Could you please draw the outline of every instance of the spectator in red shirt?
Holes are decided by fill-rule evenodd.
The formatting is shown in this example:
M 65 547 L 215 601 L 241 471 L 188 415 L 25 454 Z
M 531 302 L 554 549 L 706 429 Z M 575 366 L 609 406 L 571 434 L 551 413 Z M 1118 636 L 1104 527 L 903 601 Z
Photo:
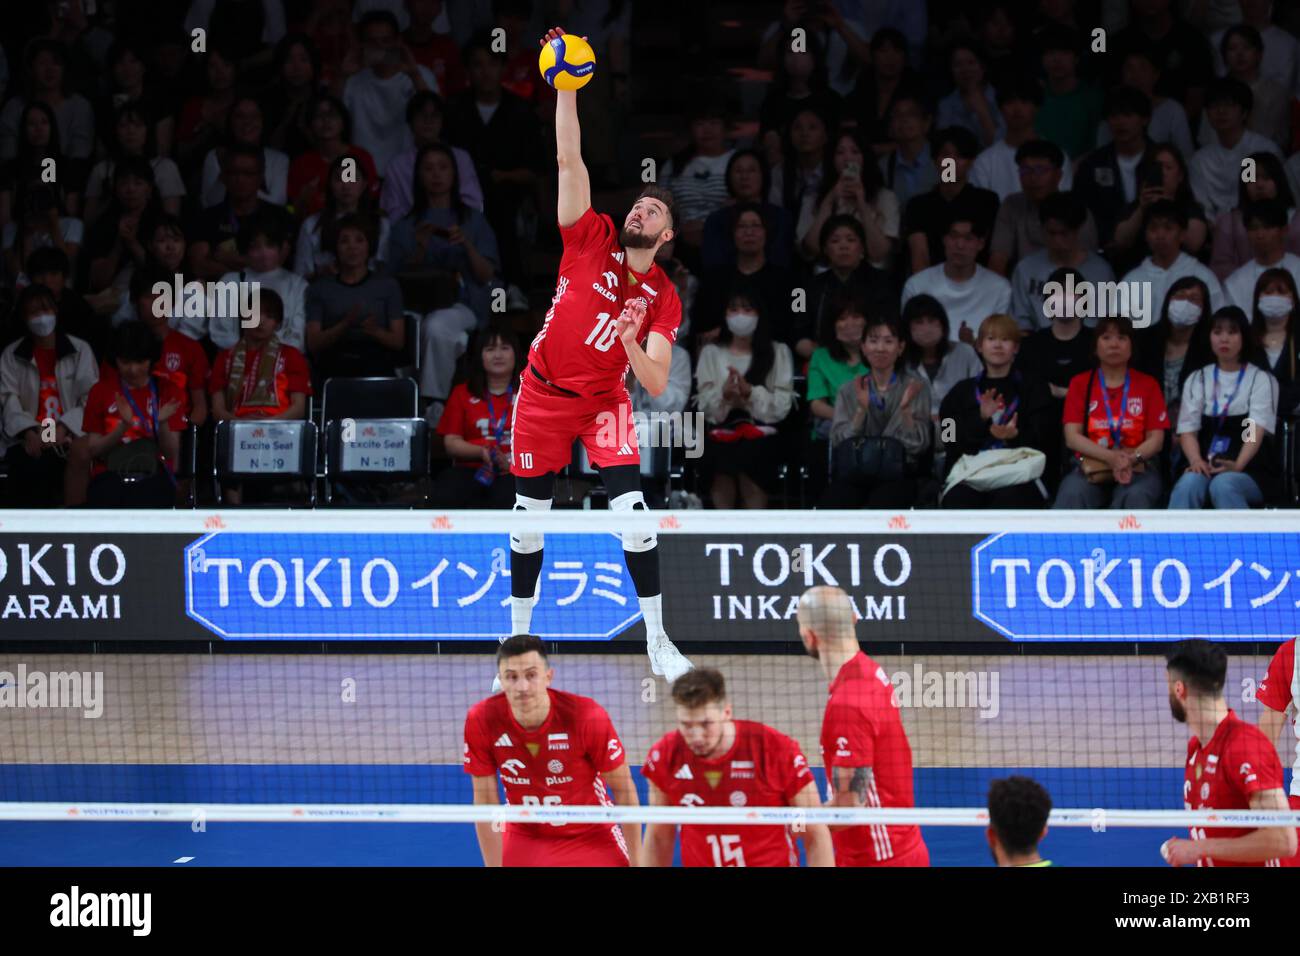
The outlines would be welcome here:
M 459 48 L 452 37 L 434 32 L 433 24 L 442 11 L 443 0 L 406 0 L 410 23 L 404 34 L 405 42 L 416 62 L 427 68 L 433 73 L 444 96 L 453 95 L 468 87 L 468 80 L 460 58 Z
M 1163 491 L 1159 457 L 1169 425 L 1161 384 L 1152 377 L 1130 366 L 1133 355 L 1133 325 L 1127 317 L 1101 317 L 1094 330 L 1099 367 L 1073 377 L 1066 396 L 1063 416 L 1065 444 L 1076 455 L 1076 465 L 1061 481 L 1054 507 L 1060 509 L 1147 509 L 1159 507 Z
M 0 354 L 0 449 L 10 472 L 9 497 L 4 506 L 29 508 L 58 507 L 64 503 L 64 478 L 68 447 L 81 430 L 85 402 L 97 376 L 94 354 L 87 342 L 63 332 L 57 321 L 58 306 L 53 292 L 36 283 L 23 289 L 15 310 L 15 320 L 22 325 L 23 335 Z
M 160 296 L 153 290 L 158 283 L 172 284 L 173 276 L 159 269 L 146 269 L 137 272 L 131 280 L 130 296 L 138 317 L 160 343 L 161 353 L 153 368 L 153 374 L 174 384 L 182 396 L 182 410 L 190 423 L 202 428 L 208 418 L 207 383 L 210 369 L 207 354 L 198 342 L 171 327 L 169 314 L 161 308 Z
M 515 387 L 523 365 L 523 355 L 516 336 L 505 327 L 488 327 L 479 334 L 470 349 L 470 369 L 468 381 L 454 386 L 436 430 L 443 438 L 452 463 L 435 481 L 432 498 L 434 508 L 510 508 L 514 502 L 514 483 L 509 480 L 512 413 Z
M 275 291 L 263 287 L 260 292 L 257 324 L 245 327 L 236 345 L 219 353 L 212 368 L 208 385 L 213 417 L 219 421 L 233 419 L 266 419 L 299 420 L 306 418 L 306 399 L 312 392 L 306 359 L 299 350 L 278 340 L 276 335 L 284 313 L 283 300 Z M 242 504 L 242 488 L 239 484 L 223 485 L 223 498 L 233 504 Z
M 90 391 L 84 415 L 85 435 L 79 450 L 91 461 L 92 476 L 86 494 L 86 503 L 92 508 L 170 508 L 175 502 L 174 464 L 179 452 L 179 435 L 187 426 L 183 394 L 171 381 L 151 374 L 160 352 L 157 337 L 141 322 L 127 322 L 114 332 L 112 348 L 117 375 L 103 377 Z
M 379 178 L 373 158 L 368 151 L 352 142 L 352 119 L 344 103 L 332 94 L 322 91 L 309 101 L 305 113 L 311 140 L 311 148 L 296 157 L 289 168 L 287 192 L 292 210 L 300 220 L 321 211 L 326 202 L 328 176 L 332 163 L 343 157 L 352 157 L 364 172 L 373 200 L 379 199 Z

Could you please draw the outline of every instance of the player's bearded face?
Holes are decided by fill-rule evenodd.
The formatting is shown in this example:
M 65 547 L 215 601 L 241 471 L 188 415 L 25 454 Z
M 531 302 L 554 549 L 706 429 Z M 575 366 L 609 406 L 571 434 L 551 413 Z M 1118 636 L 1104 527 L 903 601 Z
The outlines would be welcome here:
M 1187 718 L 1186 709 L 1182 702 L 1178 699 L 1172 686 L 1169 688 L 1169 704 L 1172 715 L 1177 722 L 1181 723 L 1185 723 Z
M 658 242 L 664 230 L 662 229 L 654 233 L 646 233 L 643 222 L 625 224 L 620 233 L 620 244 L 625 248 L 654 248 Z

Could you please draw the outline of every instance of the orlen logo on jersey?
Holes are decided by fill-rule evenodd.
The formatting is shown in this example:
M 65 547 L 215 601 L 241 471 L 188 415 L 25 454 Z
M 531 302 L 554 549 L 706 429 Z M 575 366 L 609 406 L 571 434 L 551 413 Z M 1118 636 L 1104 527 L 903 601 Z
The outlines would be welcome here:
M 1257 779 L 1257 774 L 1254 772 L 1250 763 L 1248 762 L 1242 764 L 1239 770 L 1243 783 L 1251 783 Z
M 530 785 L 530 780 L 525 777 L 512 776 L 521 773 L 527 768 L 523 761 L 516 758 L 511 758 L 500 765 L 500 770 L 503 781 L 516 785 Z
M 688 793 L 683 796 L 680 801 L 680 804 L 684 806 L 701 806 L 705 804 L 704 799 L 693 793 Z
M 617 295 L 607 289 L 598 282 L 593 282 L 592 286 L 593 290 L 610 301 L 617 303 L 618 299 Z M 605 273 L 606 276 L 614 274 L 611 273 Z
M 841 757 L 847 757 L 852 755 L 850 750 L 848 748 L 848 742 L 847 738 L 841 736 L 836 739 L 836 756 Z
M 622 755 L 623 751 L 621 744 L 617 738 L 611 738 L 608 742 L 607 746 L 608 756 L 610 760 L 616 759 Z

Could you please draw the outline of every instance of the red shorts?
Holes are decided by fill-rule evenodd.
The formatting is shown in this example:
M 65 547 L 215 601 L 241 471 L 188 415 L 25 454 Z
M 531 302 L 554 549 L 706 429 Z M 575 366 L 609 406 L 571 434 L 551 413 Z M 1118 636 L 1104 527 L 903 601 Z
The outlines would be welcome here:
M 574 439 L 581 439 L 592 466 L 641 465 L 632 406 L 625 388 L 621 387 L 608 394 L 588 398 L 566 395 L 538 380 L 528 367 L 522 376 L 520 388 L 513 407 L 511 429 L 511 474 L 520 477 L 531 477 L 559 471 L 570 463 Z
M 868 855 L 864 855 L 850 860 L 843 859 L 843 855 L 836 853 L 836 867 L 930 867 L 930 860 L 927 847 L 923 841 L 918 841 L 916 846 L 900 855 L 878 862 Z
M 621 831 L 616 838 L 612 826 L 610 831 L 599 832 L 593 837 L 570 838 L 566 837 L 538 837 L 509 827 L 503 836 L 502 865 L 506 867 L 626 867 L 630 865 L 628 855 L 621 838 Z

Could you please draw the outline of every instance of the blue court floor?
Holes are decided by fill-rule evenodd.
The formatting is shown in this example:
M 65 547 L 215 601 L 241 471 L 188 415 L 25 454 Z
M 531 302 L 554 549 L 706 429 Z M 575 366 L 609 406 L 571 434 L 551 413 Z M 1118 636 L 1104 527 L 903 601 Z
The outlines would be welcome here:
M 78 822 L 0 822 L 0 866 L 477 866 L 481 863 L 472 825 L 392 823 L 209 823 L 197 834 L 188 823 Z M 7 765 L 0 774 L 0 801 L 236 803 L 468 803 L 471 791 L 460 766 L 214 765 Z M 1176 769 L 1028 768 L 982 768 L 978 769 L 920 769 L 915 773 L 918 806 L 981 806 L 991 778 L 1025 772 L 1047 786 L 1058 806 L 1075 808 L 1099 805 L 1097 793 L 1124 794 L 1110 806 L 1126 809 L 1181 809 L 1181 771 Z M 1087 828 L 1052 829 L 1041 851 L 1056 863 L 1071 866 L 1162 866 L 1158 848 L 1164 840 L 1183 831 L 1113 828 L 1098 834 Z M 927 827 L 924 834 L 934 866 L 991 866 L 984 830 L 979 827 Z

